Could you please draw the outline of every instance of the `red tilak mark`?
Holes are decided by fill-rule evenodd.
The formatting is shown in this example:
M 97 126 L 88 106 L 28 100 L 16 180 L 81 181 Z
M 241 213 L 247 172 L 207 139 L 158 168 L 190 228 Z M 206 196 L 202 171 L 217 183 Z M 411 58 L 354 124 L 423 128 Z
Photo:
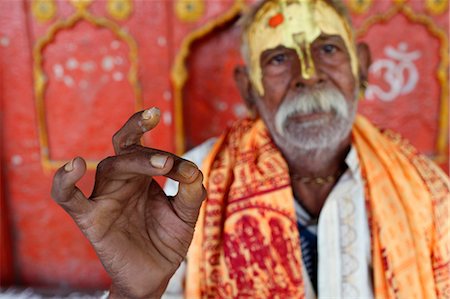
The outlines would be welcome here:
M 282 23 L 283 23 L 284 19 L 283 15 L 280 12 L 269 19 L 269 26 L 273 28 L 277 27 L 278 26 Z

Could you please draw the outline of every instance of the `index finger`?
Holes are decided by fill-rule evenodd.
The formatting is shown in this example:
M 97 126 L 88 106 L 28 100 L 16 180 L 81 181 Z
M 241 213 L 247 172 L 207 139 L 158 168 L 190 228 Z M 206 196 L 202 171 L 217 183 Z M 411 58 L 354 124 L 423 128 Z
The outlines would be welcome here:
M 114 135 L 112 139 L 114 150 L 116 154 L 120 154 L 128 147 L 132 145 L 140 145 L 140 140 L 144 133 L 154 128 L 158 124 L 160 117 L 160 112 L 159 108 L 154 107 L 143 111 L 140 111 L 132 115 L 122 127 Z

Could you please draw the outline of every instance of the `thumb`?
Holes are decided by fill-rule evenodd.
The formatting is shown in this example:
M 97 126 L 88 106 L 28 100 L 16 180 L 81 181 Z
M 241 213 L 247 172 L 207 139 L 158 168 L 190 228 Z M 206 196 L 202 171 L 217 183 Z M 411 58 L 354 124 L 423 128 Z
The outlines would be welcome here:
M 86 163 L 84 159 L 80 157 L 76 157 L 59 169 L 54 176 L 51 193 L 54 200 L 72 216 L 76 214 L 82 214 L 90 210 L 91 206 L 90 202 L 76 185 L 77 182 L 83 177 L 86 172 Z
M 196 169 L 192 176 L 196 178 L 190 183 L 186 183 L 180 182 L 178 192 L 173 198 L 173 206 L 178 216 L 185 222 L 189 224 L 194 227 L 197 220 L 202 203 L 206 196 L 206 191 L 202 183 L 203 179 L 203 176 L 200 170 Z

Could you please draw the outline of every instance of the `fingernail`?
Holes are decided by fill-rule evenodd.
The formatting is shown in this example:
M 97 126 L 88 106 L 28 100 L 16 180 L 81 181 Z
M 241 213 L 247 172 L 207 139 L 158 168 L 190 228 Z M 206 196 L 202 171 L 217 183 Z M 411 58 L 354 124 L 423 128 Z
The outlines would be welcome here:
M 74 160 L 76 159 L 73 159 L 67 163 L 64 167 L 64 170 L 67 172 L 71 172 L 74 168 Z
M 153 107 L 142 112 L 141 116 L 141 120 L 138 121 L 138 124 L 141 129 L 144 133 L 148 131 L 156 126 L 159 120 L 160 115 L 160 111 L 159 108 Z
M 183 162 L 179 165 L 178 169 L 179 173 L 184 177 L 187 178 L 191 178 L 197 170 L 198 168 L 193 163 L 189 162 Z
M 160 112 L 159 108 L 153 107 L 152 108 L 145 110 L 141 115 L 143 120 L 147 120 L 151 119 L 156 116 L 160 116 Z
M 167 161 L 168 157 L 168 156 L 157 154 L 155 155 L 154 155 L 150 158 L 150 162 L 152 166 L 156 168 L 160 168 L 160 169 L 164 167 Z

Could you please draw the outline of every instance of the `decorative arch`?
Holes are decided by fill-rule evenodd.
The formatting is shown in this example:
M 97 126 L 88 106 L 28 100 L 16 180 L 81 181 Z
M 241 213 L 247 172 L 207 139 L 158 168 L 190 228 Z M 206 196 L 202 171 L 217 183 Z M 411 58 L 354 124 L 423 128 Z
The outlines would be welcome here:
M 52 160 L 50 153 L 45 108 L 45 93 L 47 85 L 47 78 L 43 68 L 43 49 L 52 42 L 58 32 L 71 28 L 81 21 L 85 21 L 92 25 L 110 30 L 116 37 L 126 43 L 129 48 L 129 54 L 130 66 L 127 78 L 132 87 L 135 98 L 135 110 L 142 110 L 142 101 L 141 88 L 137 78 L 138 70 L 138 48 L 136 42 L 131 35 L 114 22 L 104 17 L 96 17 L 87 10 L 92 1 L 76 1 L 72 0 L 71 3 L 76 8 L 76 12 L 67 19 L 56 21 L 48 30 L 45 35 L 38 39 L 33 48 L 33 58 L 34 62 L 33 67 L 34 86 L 40 148 L 41 163 L 44 170 L 49 170 L 59 168 L 65 161 Z M 88 169 L 96 169 L 97 161 L 87 160 L 87 165 Z
M 230 21 L 239 15 L 246 6 L 243 0 L 235 0 L 235 2 L 229 10 L 219 17 L 210 21 L 203 26 L 190 33 L 182 42 L 180 49 L 176 55 L 174 64 L 171 71 L 171 80 L 173 85 L 174 95 L 175 132 L 175 149 L 177 154 L 183 154 L 185 151 L 185 139 L 183 127 L 184 120 L 183 119 L 183 88 L 188 78 L 188 73 L 185 62 L 190 53 L 191 45 L 197 40 L 209 34 L 219 27 Z

